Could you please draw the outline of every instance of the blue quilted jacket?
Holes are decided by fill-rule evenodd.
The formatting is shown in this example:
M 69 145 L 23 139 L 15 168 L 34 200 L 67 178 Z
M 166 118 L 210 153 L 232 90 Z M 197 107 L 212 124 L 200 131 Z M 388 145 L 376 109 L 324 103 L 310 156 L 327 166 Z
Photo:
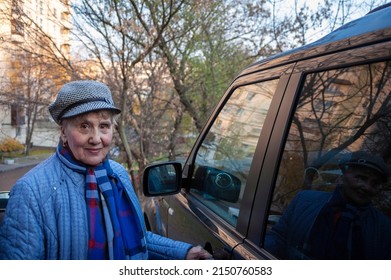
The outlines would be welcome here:
M 266 235 L 264 247 L 278 257 L 284 259 L 306 259 L 310 258 L 304 253 L 305 244 L 309 233 L 315 220 L 321 209 L 327 202 L 330 198 L 332 194 L 328 192 L 310 190 L 306 190 L 298 193 L 289 205 L 287 209 L 283 214 L 279 221 Z M 391 220 L 372 206 L 371 206 L 361 213 L 359 222 L 362 226 L 364 239 L 366 242 L 364 248 L 367 259 L 391 259 Z
M 18 180 L 12 190 L 4 219 L 0 229 L 0 259 L 87 259 L 88 236 L 87 209 L 85 198 L 85 179 L 83 175 L 75 172 L 63 165 L 55 154 L 31 170 L 24 176 Z M 182 242 L 169 239 L 146 231 L 140 204 L 135 194 L 129 177 L 125 169 L 118 163 L 110 161 L 111 168 L 120 178 L 137 210 L 139 221 L 144 229 L 144 235 L 146 239 L 147 253 L 136 255 L 140 259 L 184 259 L 192 245 Z

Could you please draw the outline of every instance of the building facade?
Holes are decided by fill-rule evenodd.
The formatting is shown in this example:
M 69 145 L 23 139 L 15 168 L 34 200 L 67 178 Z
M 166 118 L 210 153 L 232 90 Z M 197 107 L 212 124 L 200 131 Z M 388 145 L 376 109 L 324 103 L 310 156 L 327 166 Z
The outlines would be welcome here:
M 47 106 L 51 101 L 59 86 L 67 76 L 62 67 L 58 66 L 60 60 L 65 61 L 70 58 L 70 34 L 72 26 L 70 20 L 70 0 L 0 0 L 0 141 L 6 138 L 13 138 L 24 144 L 54 147 L 58 141 L 58 133 L 56 124 L 51 120 L 47 111 Z

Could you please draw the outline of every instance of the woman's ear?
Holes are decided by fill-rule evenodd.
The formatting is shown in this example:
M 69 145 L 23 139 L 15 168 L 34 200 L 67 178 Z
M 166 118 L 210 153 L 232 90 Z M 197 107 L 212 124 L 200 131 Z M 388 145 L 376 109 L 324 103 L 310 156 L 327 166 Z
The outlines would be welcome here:
M 62 125 L 60 128 L 60 136 L 63 143 L 66 143 L 67 141 L 67 139 L 65 131 L 65 127 Z
M 342 184 L 343 180 L 343 175 L 339 175 L 336 179 L 335 183 L 338 184 Z

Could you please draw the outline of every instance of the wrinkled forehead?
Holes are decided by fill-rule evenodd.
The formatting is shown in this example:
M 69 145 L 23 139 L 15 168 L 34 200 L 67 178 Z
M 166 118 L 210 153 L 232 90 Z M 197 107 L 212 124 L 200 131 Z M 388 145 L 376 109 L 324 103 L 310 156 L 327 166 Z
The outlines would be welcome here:
M 91 119 L 95 119 L 108 120 L 113 121 L 114 117 L 114 114 L 109 110 L 100 110 L 98 111 L 93 111 L 82 114 L 69 118 L 63 119 L 62 121 L 62 125 L 63 125 L 69 122 L 70 123 L 76 123 L 84 121 Z

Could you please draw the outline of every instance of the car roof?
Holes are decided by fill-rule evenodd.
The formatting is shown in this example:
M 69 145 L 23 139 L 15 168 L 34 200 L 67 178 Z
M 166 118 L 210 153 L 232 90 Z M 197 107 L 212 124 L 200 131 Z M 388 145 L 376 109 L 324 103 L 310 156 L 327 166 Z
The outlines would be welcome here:
M 363 46 L 377 42 L 387 41 L 391 39 L 391 3 L 388 3 L 373 10 L 364 16 L 348 23 L 344 25 L 316 41 L 303 46 L 271 56 L 271 57 L 262 59 L 250 65 L 239 74 L 239 76 L 264 69 L 298 61 L 347 49 Z

